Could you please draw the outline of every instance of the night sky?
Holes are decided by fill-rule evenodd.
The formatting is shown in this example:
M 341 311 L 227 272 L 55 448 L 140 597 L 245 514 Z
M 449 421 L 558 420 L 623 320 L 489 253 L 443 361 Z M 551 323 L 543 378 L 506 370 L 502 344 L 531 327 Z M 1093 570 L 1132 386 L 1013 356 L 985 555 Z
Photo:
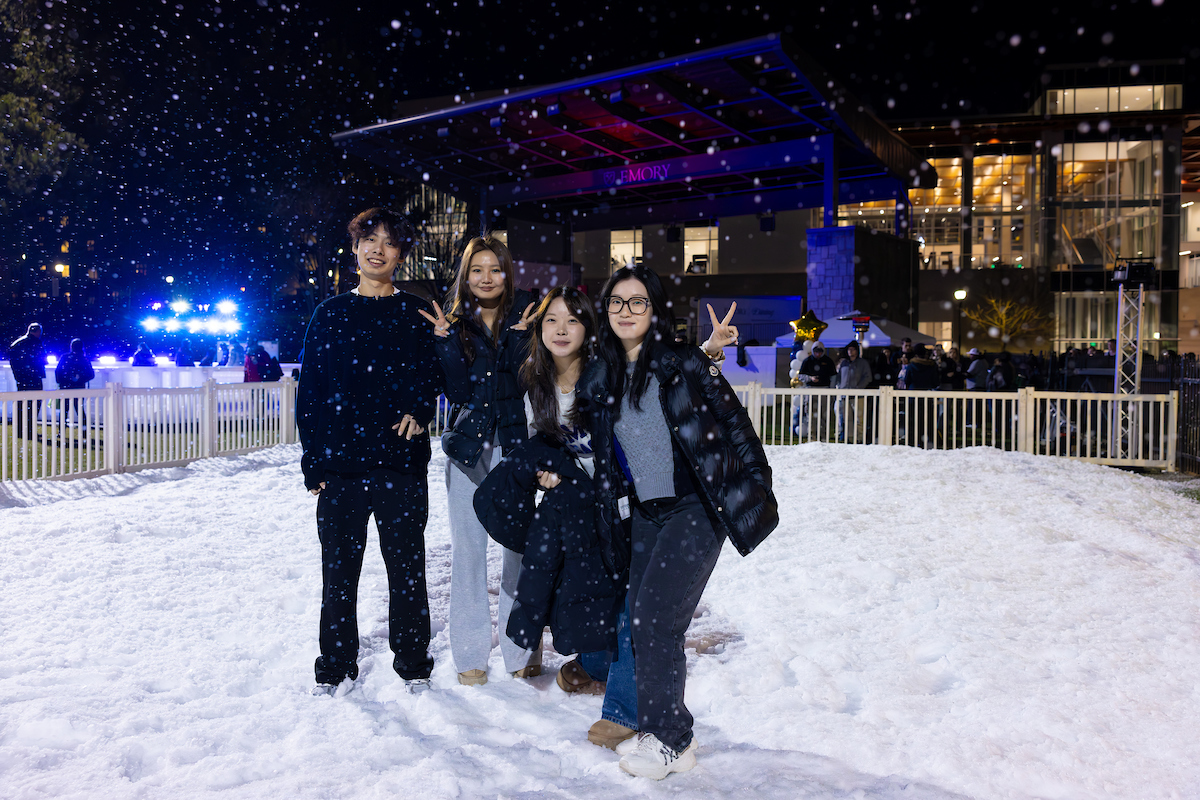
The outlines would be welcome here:
M 388 203 L 387 186 L 363 180 L 369 169 L 333 148 L 328 137 L 337 131 L 394 118 L 396 102 L 463 91 L 554 82 L 780 31 L 841 80 L 885 120 L 1018 113 L 1027 109 L 1041 70 L 1049 64 L 1175 58 L 1200 62 L 1192 5 L 1180 0 L 1038 3 L 900 0 L 891 2 L 635 3 L 513 1 L 376 3 L 258 0 L 143 0 L 133 2 L 47 3 L 40 13 L 52 36 L 71 44 L 79 69 L 80 97 L 59 112 L 64 125 L 87 141 L 87 154 L 66 177 L 29 202 L 54 211 L 70 208 L 78 223 L 90 226 L 117 267 L 140 260 L 153 271 L 172 271 L 197 285 L 250 284 L 267 303 L 285 286 L 298 233 L 323 216 L 339 217 L 321 236 L 338 238 L 345 208 L 376 199 Z M 1194 67 L 1184 102 L 1196 106 Z

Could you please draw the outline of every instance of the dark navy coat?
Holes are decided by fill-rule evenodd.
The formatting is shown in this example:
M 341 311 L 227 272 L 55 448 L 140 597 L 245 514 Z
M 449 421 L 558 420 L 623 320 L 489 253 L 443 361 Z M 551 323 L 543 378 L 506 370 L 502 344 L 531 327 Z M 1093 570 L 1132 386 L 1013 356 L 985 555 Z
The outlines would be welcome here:
M 42 343 L 39 337 L 26 334 L 18 338 L 10 345 L 8 354 L 11 369 L 18 391 L 41 390 L 45 376 L 45 355 Z
M 595 499 L 592 481 L 562 444 L 541 433 L 511 451 L 502 463 L 492 470 L 475 492 L 474 507 L 483 527 L 500 545 L 524 555 L 506 634 L 525 650 L 539 647 L 544 626 L 550 625 L 556 649 L 564 654 L 614 649 L 619 597 L 610 564 L 594 527 Z M 562 478 L 560 485 L 545 492 L 542 502 L 535 506 L 538 469 L 553 472 Z
M 469 468 L 474 466 L 485 448 L 490 448 L 495 437 L 506 452 L 525 441 L 527 434 L 522 391 L 516 372 L 526 356 L 528 332 L 512 330 L 511 326 L 518 323 L 525 308 L 536 299 L 529 291 L 517 290 L 514 295 L 514 303 L 503 324 L 499 341 L 495 342 L 474 320 L 458 320 L 450 327 L 450 336 L 437 339 L 435 346 L 446 378 L 446 397 L 455 407 L 452 418 L 452 429 L 442 435 L 442 449 L 451 458 Z M 465 326 L 475 352 L 474 360 L 468 365 L 459 336 L 460 326 Z

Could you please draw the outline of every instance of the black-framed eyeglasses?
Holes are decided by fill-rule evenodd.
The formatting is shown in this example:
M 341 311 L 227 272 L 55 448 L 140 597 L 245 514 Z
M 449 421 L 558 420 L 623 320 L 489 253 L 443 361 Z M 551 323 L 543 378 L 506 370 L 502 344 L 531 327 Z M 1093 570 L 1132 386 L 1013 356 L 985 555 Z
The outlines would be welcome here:
M 614 314 L 618 314 L 622 311 L 623 307 L 628 307 L 631 314 L 638 316 L 646 314 L 650 307 L 650 302 L 648 298 L 644 297 L 634 297 L 627 299 L 615 296 L 609 296 L 606 301 L 606 306 L 608 313 Z

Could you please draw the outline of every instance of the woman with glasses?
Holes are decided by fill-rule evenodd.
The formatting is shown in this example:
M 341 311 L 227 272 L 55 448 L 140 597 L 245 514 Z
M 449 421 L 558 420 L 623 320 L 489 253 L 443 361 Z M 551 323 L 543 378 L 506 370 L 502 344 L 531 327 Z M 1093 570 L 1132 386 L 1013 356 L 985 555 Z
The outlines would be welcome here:
M 589 418 L 596 467 L 595 488 L 602 535 L 610 535 L 615 566 L 627 577 L 627 606 L 632 630 L 639 734 L 617 746 L 623 771 L 657 779 L 695 766 L 692 718 L 684 703 L 686 668 L 683 639 L 726 536 L 746 555 L 776 527 L 778 514 L 765 452 L 735 394 L 706 354 L 736 340 L 737 330 L 713 316 L 714 336 L 701 348 L 674 343 L 670 306 L 658 276 L 645 266 L 629 266 L 616 271 L 603 288 L 598 358 L 585 371 L 577 391 L 577 402 Z
M 476 488 L 506 452 L 525 440 L 526 432 L 522 395 L 512 363 L 523 357 L 526 329 L 535 298 L 528 292 L 514 288 L 512 258 L 505 244 L 491 236 L 472 238 L 464 251 L 445 313 L 435 306 L 435 314 L 420 312 L 435 327 L 436 349 L 446 376 L 446 397 L 456 408 L 452 428 L 441 437 L 442 447 L 448 458 L 446 472 L 452 551 L 449 632 L 451 650 L 461 685 L 487 684 L 487 666 L 492 647 L 492 628 L 487 586 L 487 535 L 471 507 Z M 498 638 L 506 670 L 519 678 L 535 677 L 541 670 L 541 653 L 523 649 L 503 635 Z M 502 559 L 498 628 L 505 631 L 520 567 L 520 554 L 505 549 Z

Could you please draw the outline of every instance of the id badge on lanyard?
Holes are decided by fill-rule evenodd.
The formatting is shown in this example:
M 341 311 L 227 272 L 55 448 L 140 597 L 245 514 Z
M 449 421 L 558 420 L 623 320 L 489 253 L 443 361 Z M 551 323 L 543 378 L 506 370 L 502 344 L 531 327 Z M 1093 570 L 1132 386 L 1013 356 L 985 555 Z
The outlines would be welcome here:
M 614 454 L 623 472 L 629 486 L 633 488 L 634 482 L 625 455 L 619 443 L 614 437 L 613 441 L 614 449 Z M 617 498 L 619 518 L 622 521 L 630 519 L 631 515 L 630 504 L 630 497 L 627 495 Z

